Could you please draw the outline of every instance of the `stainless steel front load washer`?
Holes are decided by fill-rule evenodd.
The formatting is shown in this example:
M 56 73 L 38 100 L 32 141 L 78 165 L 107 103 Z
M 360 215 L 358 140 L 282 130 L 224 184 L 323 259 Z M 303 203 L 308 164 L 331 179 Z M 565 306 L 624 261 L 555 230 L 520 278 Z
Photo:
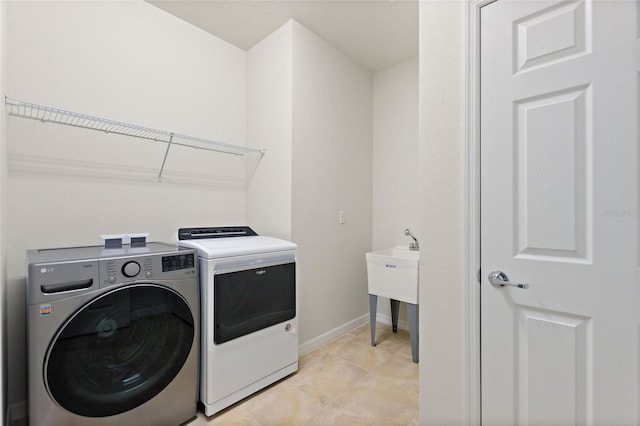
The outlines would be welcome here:
M 195 251 L 160 243 L 150 243 L 140 246 L 125 245 L 119 248 L 89 247 L 31 250 L 27 252 L 27 302 L 29 425 L 179 425 L 194 417 L 197 410 L 199 320 L 198 264 Z

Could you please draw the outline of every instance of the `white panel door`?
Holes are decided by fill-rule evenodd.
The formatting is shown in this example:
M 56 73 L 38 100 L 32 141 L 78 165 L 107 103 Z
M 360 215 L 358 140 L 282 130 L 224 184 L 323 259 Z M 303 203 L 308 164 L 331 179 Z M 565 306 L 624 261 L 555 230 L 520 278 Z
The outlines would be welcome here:
M 500 0 L 481 8 L 481 275 L 482 415 L 484 424 L 560 425 L 571 424 L 638 424 L 638 262 L 638 84 L 639 78 L 638 1 L 524 1 Z M 490 285 L 488 275 L 495 270 L 504 272 L 512 283 L 528 283 L 528 288 Z

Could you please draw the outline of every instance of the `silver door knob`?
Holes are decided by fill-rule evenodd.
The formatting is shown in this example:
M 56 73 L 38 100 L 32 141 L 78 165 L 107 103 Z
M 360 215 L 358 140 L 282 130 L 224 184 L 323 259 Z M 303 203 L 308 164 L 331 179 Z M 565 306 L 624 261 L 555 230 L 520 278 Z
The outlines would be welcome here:
M 514 283 L 510 282 L 507 276 L 504 272 L 500 271 L 492 271 L 488 277 L 489 281 L 493 286 L 498 287 L 511 286 L 523 289 L 527 289 L 530 285 L 526 283 Z

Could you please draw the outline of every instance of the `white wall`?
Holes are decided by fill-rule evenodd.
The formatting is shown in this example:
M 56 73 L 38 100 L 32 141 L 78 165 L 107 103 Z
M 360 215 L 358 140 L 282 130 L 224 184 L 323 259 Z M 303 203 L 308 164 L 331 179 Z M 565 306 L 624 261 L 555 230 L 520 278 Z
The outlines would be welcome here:
M 250 145 L 268 149 L 248 187 L 248 219 L 258 232 L 290 239 L 299 245 L 297 264 L 301 344 L 310 347 L 322 342 L 323 336 L 365 316 L 368 311 L 364 254 L 371 246 L 372 146 L 372 74 L 297 22 L 292 20 L 248 51 L 248 139 Z M 346 211 L 346 224 L 338 224 L 339 210 Z
M 292 33 L 293 23 L 289 22 L 250 49 L 247 54 L 248 68 L 248 129 L 247 133 L 248 145 L 266 149 L 267 153 L 261 160 L 248 186 L 248 206 L 247 211 L 248 223 L 260 234 L 268 235 L 288 240 L 292 240 L 292 150 L 293 139 L 292 128 L 292 93 L 293 89 L 292 78 L 293 65 L 292 46 Z
M 464 71 L 465 1 L 422 1 L 420 5 L 420 163 L 422 186 L 420 190 L 420 227 L 423 240 L 420 264 L 420 409 L 419 416 L 421 424 L 464 424 L 465 397 L 464 332 L 464 230 L 464 166 L 465 127 L 464 118 Z
M 3 2 L 7 15 L 7 94 L 19 99 L 133 123 L 241 145 L 246 144 L 246 53 L 144 2 L 62 2 Z M 151 232 L 153 240 L 174 241 L 177 229 L 182 226 L 243 224 L 246 220 L 245 160 L 230 156 L 174 147 L 168 159 L 167 179 L 161 184 L 155 180 L 164 152 L 161 144 L 87 130 L 8 117 L 8 145 L 9 155 L 6 215 L 1 218 L 6 227 L 8 348 L 10 404 L 25 400 L 25 249 L 32 248 L 96 244 L 99 234 L 123 232 Z
M 395 246 L 408 246 L 412 239 L 404 235 L 404 229 L 409 227 L 420 240 L 418 233 L 419 205 L 418 191 L 420 186 L 419 176 L 418 113 L 418 57 L 412 59 L 378 72 L 374 76 L 373 129 L 373 231 L 372 235 L 373 249 L 377 250 Z
M 404 235 L 404 229 L 408 228 L 424 243 L 418 230 L 419 220 L 419 190 L 420 184 L 418 130 L 418 57 L 412 59 L 378 72 L 374 75 L 373 92 L 373 185 L 372 250 L 378 250 L 396 246 L 408 246 L 413 240 Z M 378 314 L 390 321 L 389 299 L 378 298 Z M 402 303 L 399 320 L 401 325 L 406 325 L 406 316 L 404 304 Z
M 299 244 L 298 269 L 300 308 L 300 341 L 305 342 L 345 324 L 368 312 L 365 253 L 371 249 L 372 205 L 372 74 L 300 24 L 293 22 L 293 227 L 292 238 Z M 339 210 L 346 212 L 346 224 L 339 224 Z

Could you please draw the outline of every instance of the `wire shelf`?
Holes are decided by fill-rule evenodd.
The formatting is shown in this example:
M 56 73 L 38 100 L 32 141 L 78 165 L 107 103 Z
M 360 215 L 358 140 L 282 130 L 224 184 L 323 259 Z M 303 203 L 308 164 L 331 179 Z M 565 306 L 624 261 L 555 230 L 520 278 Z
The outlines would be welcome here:
M 21 101 L 4 96 L 7 109 L 9 115 L 42 121 L 95 130 L 121 135 L 145 139 L 168 144 L 164 160 L 157 178 L 161 178 L 169 148 L 173 145 L 188 147 L 221 153 L 242 156 L 248 153 L 257 153 L 261 155 L 265 153 L 264 149 L 253 148 L 225 143 L 146 127 L 89 115 Z

